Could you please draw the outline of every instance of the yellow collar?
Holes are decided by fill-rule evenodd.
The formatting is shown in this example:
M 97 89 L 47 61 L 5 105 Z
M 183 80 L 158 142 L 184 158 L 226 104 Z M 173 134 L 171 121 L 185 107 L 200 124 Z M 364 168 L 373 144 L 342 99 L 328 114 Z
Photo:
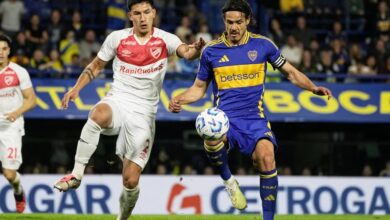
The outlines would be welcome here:
M 241 45 L 248 43 L 249 38 L 250 34 L 250 32 L 246 31 L 244 34 L 242 41 L 242 42 L 237 45 L 232 45 L 230 41 L 226 38 L 226 32 L 223 33 L 221 37 L 223 42 L 225 43 L 225 45 L 229 47 Z

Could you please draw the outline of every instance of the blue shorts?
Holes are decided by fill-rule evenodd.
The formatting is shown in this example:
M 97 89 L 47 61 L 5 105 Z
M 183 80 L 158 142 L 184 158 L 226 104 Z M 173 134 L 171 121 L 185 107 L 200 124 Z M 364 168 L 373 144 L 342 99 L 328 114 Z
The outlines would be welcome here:
M 240 152 L 250 157 L 255 149 L 257 142 L 261 139 L 267 139 L 271 141 L 274 146 L 276 151 L 277 147 L 277 143 L 274 135 L 270 128 L 269 123 L 266 119 L 261 118 L 257 117 L 251 118 L 229 118 L 230 126 L 227 136 L 228 141 L 230 149 L 238 148 Z

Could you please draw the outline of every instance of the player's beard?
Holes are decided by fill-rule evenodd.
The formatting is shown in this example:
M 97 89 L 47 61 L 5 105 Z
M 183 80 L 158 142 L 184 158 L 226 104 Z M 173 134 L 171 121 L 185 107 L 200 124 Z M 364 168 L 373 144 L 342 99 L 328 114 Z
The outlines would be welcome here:
M 141 35 L 146 35 L 152 32 L 152 28 L 151 25 L 145 24 L 147 25 L 140 25 L 138 28 L 138 33 Z
M 230 32 L 229 33 L 230 37 L 230 41 L 234 44 L 240 43 L 238 42 L 241 40 L 243 36 L 244 35 L 239 32 L 241 31 L 232 31 Z

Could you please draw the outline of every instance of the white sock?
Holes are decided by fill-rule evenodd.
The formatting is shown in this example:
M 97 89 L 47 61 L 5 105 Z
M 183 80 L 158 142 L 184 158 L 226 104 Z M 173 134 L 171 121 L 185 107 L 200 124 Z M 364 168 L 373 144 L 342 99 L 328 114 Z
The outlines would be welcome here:
M 223 181 L 225 185 L 229 185 L 230 186 L 235 183 L 235 178 L 233 175 L 227 180 L 225 180 Z
M 17 171 L 16 174 L 14 181 L 13 179 L 13 182 L 10 182 L 11 185 L 14 191 L 14 193 L 18 195 L 22 193 L 23 191 L 22 187 L 20 183 L 20 175 Z
M 129 189 L 125 187 L 124 186 L 120 197 L 120 208 L 117 220 L 127 220 L 131 214 L 135 206 L 138 199 L 140 190 L 138 186 L 132 189 Z
M 96 149 L 99 141 L 100 136 L 101 128 L 98 124 L 91 119 L 89 118 L 83 128 L 81 134 L 80 138 L 78 142 L 77 149 L 75 157 L 75 164 L 72 173 L 74 175 L 79 179 L 83 178 L 85 168 L 89 161 L 89 160 Z

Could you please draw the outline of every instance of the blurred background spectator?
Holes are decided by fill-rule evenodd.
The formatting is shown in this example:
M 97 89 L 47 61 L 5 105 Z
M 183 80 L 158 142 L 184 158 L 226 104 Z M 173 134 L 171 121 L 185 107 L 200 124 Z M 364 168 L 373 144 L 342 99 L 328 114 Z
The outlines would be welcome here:
M 0 6 L 1 26 L 1 30 L 6 34 L 12 38 L 20 31 L 22 30 L 22 17 L 26 10 L 25 9 L 24 4 L 22 1 L 16 0 L 6 0 L 1 2 Z
M 385 168 L 382 170 L 381 171 L 379 174 L 379 176 L 385 176 L 390 177 L 390 161 L 387 161 L 385 165 Z

